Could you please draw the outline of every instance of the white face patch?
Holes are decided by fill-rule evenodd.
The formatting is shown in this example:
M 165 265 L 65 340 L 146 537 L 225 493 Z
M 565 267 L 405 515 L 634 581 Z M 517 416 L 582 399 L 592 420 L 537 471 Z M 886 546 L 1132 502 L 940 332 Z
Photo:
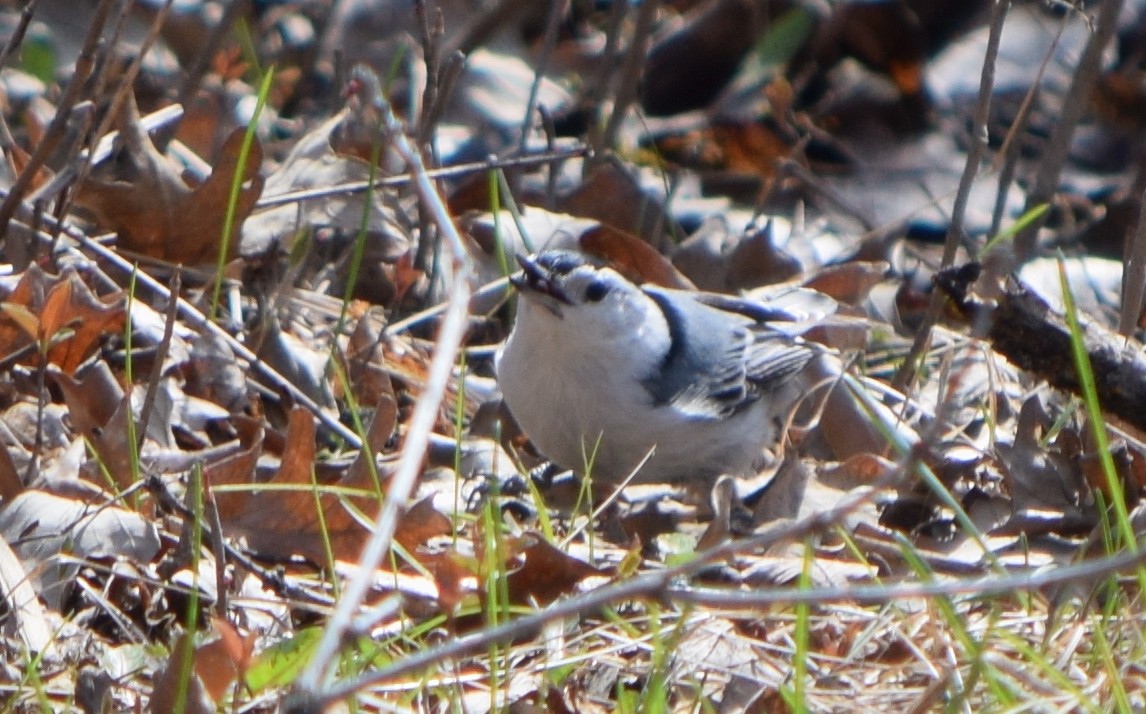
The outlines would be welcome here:
M 670 337 L 666 320 L 658 305 L 638 287 L 611 269 L 580 266 L 559 280 L 563 290 L 574 304 L 564 307 L 563 331 L 567 333 L 562 338 L 631 356 L 633 360 L 657 360 L 669 349 Z

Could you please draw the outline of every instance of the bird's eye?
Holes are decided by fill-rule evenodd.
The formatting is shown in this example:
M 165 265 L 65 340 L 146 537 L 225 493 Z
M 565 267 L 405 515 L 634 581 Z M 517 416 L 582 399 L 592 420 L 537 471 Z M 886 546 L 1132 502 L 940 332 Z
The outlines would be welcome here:
M 599 302 L 609 293 L 609 286 L 602 281 L 596 280 L 586 286 L 585 299 L 590 302 Z

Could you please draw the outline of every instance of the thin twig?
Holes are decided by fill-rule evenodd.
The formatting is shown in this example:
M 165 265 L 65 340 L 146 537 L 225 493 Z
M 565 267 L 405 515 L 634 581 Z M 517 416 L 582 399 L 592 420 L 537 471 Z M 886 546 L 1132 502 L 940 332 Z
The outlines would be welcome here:
M 94 59 L 106 21 L 116 0 L 101 0 L 95 11 L 75 64 L 73 75 L 63 95 L 58 103 L 56 112 L 43 137 L 0 205 L 0 246 L 6 241 L 9 234 L 8 227 L 20 204 L 47 160 L 67 131 L 68 122 L 94 67 Z
M 391 336 L 408 331 L 424 323 L 436 318 L 448 309 L 448 303 L 442 303 L 430 307 L 408 316 L 400 320 L 386 325 L 384 333 Z M 472 294 L 473 302 L 486 302 L 489 297 L 502 293 L 508 294 L 509 277 L 500 277 L 481 287 Z
M 565 149 L 528 154 L 502 159 L 486 160 L 426 170 L 427 179 L 453 178 L 496 168 L 508 169 L 557 163 L 590 153 L 588 147 L 580 143 Z M 377 189 L 408 185 L 417 178 L 411 173 L 378 178 L 375 182 L 363 181 L 345 183 L 323 188 L 294 191 L 261 198 L 256 204 L 256 210 L 319 198 L 365 192 L 373 186 Z
M 174 328 L 178 318 L 178 301 L 169 298 L 167 302 L 167 310 L 162 337 L 156 349 L 154 363 L 150 372 L 144 399 L 140 412 L 137 448 L 141 447 L 149 425 L 158 394 L 159 385 L 163 371 L 164 361 L 169 351 L 174 332 Z M 178 296 L 181 290 L 181 271 L 177 268 L 169 284 L 169 290 L 172 295 Z
M 101 260 L 105 261 L 119 270 L 126 276 L 136 275 L 137 284 L 162 301 L 176 300 L 180 317 L 195 329 L 208 332 L 224 341 L 237 357 L 247 362 L 253 372 L 275 389 L 287 394 L 298 404 L 312 413 L 320 423 L 352 449 L 361 449 L 361 441 L 353 431 L 329 415 L 293 383 L 266 364 L 249 349 L 216 324 L 208 319 L 194 306 L 182 298 L 176 296 L 164 285 L 144 271 L 137 271 L 135 266 L 116 252 L 69 226 L 61 223 L 63 232 Z M 36 233 L 44 240 L 50 241 L 52 237 Z
M 387 137 L 410 168 L 419 196 L 436 221 L 440 235 L 445 238 L 453 259 L 453 272 L 448 295 L 448 306 L 443 320 L 425 386 L 409 423 L 404 446 L 370 539 L 362 550 L 357 573 L 347 584 L 325 628 L 314 655 L 297 681 L 296 690 L 303 701 L 330 698 L 323 690 L 327 675 L 355 615 L 370 589 L 376 571 L 389 548 L 396 528 L 398 509 L 408 501 L 421 469 L 440 404 L 445 395 L 466 328 L 473 270 L 473 263 L 443 201 L 425 167 L 420 155 L 407 139 L 402 126 L 383 97 L 377 97 Z
M 361 441 L 353 431 L 332 417 L 294 384 L 264 362 L 248 348 L 204 315 L 195 307 L 183 299 L 172 294 L 168 288 L 145 272 L 137 271 L 137 282 L 162 300 L 176 300 L 181 317 L 196 330 L 209 332 L 223 340 L 238 357 L 248 363 L 251 369 L 274 388 L 290 395 L 293 400 L 312 413 L 319 422 L 353 449 L 361 448 Z M 115 252 L 77 232 L 73 237 L 87 249 L 115 266 L 129 276 L 134 267 Z
M 669 587 L 666 594 L 673 600 L 712 607 L 754 610 L 777 604 L 795 605 L 800 603 L 821 604 L 846 601 L 861 604 L 879 604 L 913 598 L 929 598 L 967 596 L 984 599 L 1017 591 L 1030 591 L 1073 582 L 1095 583 L 1108 576 L 1136 569 L 1146 562 L 1146 551 L 1128 551 L 1054 568 L 1002 576 L 992 573 L 976 578 L 964 578 L 938 582 L 911 582 L 803 589 L 759 589 L 750 591 L 709 588 Z
M 256 576 L 264 586 L 276 593 L 309 606 L 328 607 L 331 603 L 293 584 L 274 568 L 263 568 L 239 548 L 228 543 L 224 536 L 216 537 L 215 532 L 220 526 L 212 518 L 202 525 L 209 531 L 207 541 L 215 547 L 221 544 L 222 550 L 215 553 L 216 559 L 226 559 Z M 194 517 L 193 512 L 182 503 L 170 490 L 161 477 L 153 475 L 140 482 L 160 505 L 166 511 L 177 514 L 183 521 Z
M 601 106 L 608 92 L 620 43 L 623 22 L 630 6 L 629 2 L 613 2 L 605 32 L 605 45 L 602 51 L 597 76 L 594 81 L 590 83 L 589 90 L 583 101 L 583 106 L 595 109 Z M 596 147 L 604 146 L 601 140 L 598 117 L 594 116 L 589 133 L 590 145 Z
M 167 0 L 155 17 L 141 46 L 138 53 L 121 75 L 110 102 L 94 134 L 96 144 L 102 136 L 110 131 L 113 124 L 121 119 L 121 109 L 133 88 L 134 82 L 142 66 L 144 58 L 158 38 L 163 25 L 170 11 L 174 0 Z M 81 163 L 77 173 L 75 185 L 82 185 L 90 173 L 93 165 L 89 159 Z M 60 222 L 67 213 L 76 193 L 72 192 L 57 206 L 56 219 Z M 102 96 L 107 82 L 107 77 L 102 73 L 95 88 L 96 96 Z M 80 155 L 94 156 L 94 152 L 89 151 L 81 153 L 77 144 L 76 153 Z
M 1030 87 L 1025 94 L 1018 110 L 998 151 L 1000 170 L 996 200 L 989 236 L 993 237 L 999 233 L 1006 202 L 1006 197 L 1017 169 L 1021 144 L 1019 137 L 1026 132 L 1039 90 L 1043 83 L 1043 78 L 1056 52 L 1066 27 L 1066 23 L 1059 23 L 1057 31 L 1041 62 Z
M 952 266 L 963 236 L 965 214 L 973 184 L 988 147 L 988 126 L 991 96 L 994 89 L 995 69 L 1004 23 L 1011 0 L 994 0 L 989 32 L 982 70 L 978 99 L 975 110 L 971 142 L 963 172 L 954 201 L 953 211 L 946 236 L 940 269 Z M 922 325 L 917 330 L 910 350 L 891 383 L 902 391 L 914 380 L 919 362 L 930 343 L 931 331 L 941 312 L 945 297 L 941 291 L 935 290 L 931 295 Z
M 550 6 L 540 49 L 538 53 L 534 75 L 527 101 L 518 143 L 518 151 L 524 153 L 532 124 L 533 114 L 537 103 L 537 99 L 549 59 L 556 46 L 560 21 L 567 9 L 567 0 L 549 0 Z
M 427 4 L 428 0 L 417 0 L 415 10 L 421 32 L 426 81 L 416 136 L 417 146 L 426 149 L 432 165 L 438 164 L 434 135 L 448 102 L 454 79 L 464 66 L 464 55 L 452 52 L 443 70 L 441 56 L 444 33 L 444 16 L 439 2 L 435 2 L 432 13 Z M 423 201 L 418 204 L 418 230 L 419 238 L 414 260 L 414 267 L 430 277 L 430 285 L 436 285 L 436 262 L 439 242 L 434 220 Z M 443 91 L 443 86 L 449 84 L 449 88 Z
M 249 4 L 249 0 L 231 0 L 226 6 L 222 16 L 213 28 L 202 48 L 196 55 L 194 62 L 188 69 L 186 78 L 178 94 L 177 102 L 184 107 L 189 106 L 197 94 L 203 79 L 210 67 L 210 63 L 214 58 L 223 40 L 227 35 L 235 21 L 246 9 Z
M 552 163 L 547 168 L 546 185 L 544 206 L 547 210 L 554 211 L 557 201 L 558 178 L 560 173 L 560 163 Z M 557 144 L 557 137 L 555 124 L 551 115 L 547 108 L 539 105 L 538 109 L 546 141 L 546 150 L 552 152 L 556 150 Z
M 38 5 L 40 0 L 31 0 L 23 9 L 17 25 L 8 39 L 2 51 L 0 51 L 0 67 L 5 67 L 12 57 L 22 44 L 35 11 Z
M 220 618 L 225 620 L 227 616 L 228 600 L 228 593 L 226 573 L 227 565 L 227 549 L 224 540 L 224 530 L 214 491 L 210 488 L 210 484 L 204 484 L 204 520 L 209 527 L 207 535 L 214 554 L 216 599 L 215 604 L 216 615 Z
M 1089 103 L 1089 99 L 1100 71 L 1102 54 L 1112 37 L 1124 0 L 1102 0 L 1092 32 L 1083 51 L 1045 151 L 1039 161 L 1039 168 L 1025 203 L 1024 214 L 1051 200 L 1057 188 L 1060 175 L 1068 154 L 1074 131 Z M 1045 212 L 1016 235 L 1014 243 L 1015 260 L 1021 264 L 1031 258 L 1035 252 L 1037 237 L 1049 214 Z
M 504 0 L 471 22 L 443 44 L 442 55 L 447 56 L 458 52 L 467 55 L 490 39 L 493 35 L 507 27 L 512 26 L 516 17 L 529 9 L 535 0 Z
M 1140 195 L 1138 206 L 1139 210 L 1138 221 L 1133 235 L 1129 236 L 1124 247 L 1122 290 L 1118 332 L 1123 336 L 1131 337 L 1138 324 L 1142 309 L 1144 295 L 1146 295 L 1146 189 L 1138 191 Z M 1141 188 L 1146 181 L 1146 163 L 1140 160 L 1134 188 Z
M 746 539 L 730 542 L 701 553 L 688 563 L 635 577 L 551 605 L 533 614 L 412 654 L 387 666 L 335 685 L 321 695 L 299 692 L 283 708 L 291 713 L 316 712 L 371 685 L 418 673 L 430 667 L 486 650 L 489 646 L 534 636 L 550 623 L 592 614 L 613 603 L 632 600 L 665 600 L 755 611 L 777 604 L 848 602 L 883 603 L 902 599 L 964 595 L 983 596 L 1040 588 L 1068 582 L 1092 582 L 1101 577 L 1135 568 L 1146 562 L 1146 551 L 1124 553 L 1058 568 L 1005 576 L 995 571 L 980 578 L 938 582 L 816 588 L 788 588 L 744 590 L 698 588 L 678 584 L 710 565 L 746 552 L 756 552 L 781 542 L 795 542 L 836 525 L 865 504 L 881 489 L 892 485 L 913 469 L 922 452 L 915 450 L 908 454 L 896 468 L 861 493 L 851 495 L 834 508 L 783 524 Z
M 31 193 L 28 198 L 33 201 L 53 197 L 77 182 L 81 165 L 97 166 L 111 156 L 119 140 L 120 133 L 117 129 L 104 135 L 97 141 L 94 149 L 86 148 L 80 152 L 80 162 L 71 161 L 49 181 Z M 184 114 L 180 105 L 169 105 L 142 118 L 140 124 L 143 131 L 150 135 L 180 120 Z M 197 171 L 199 167 L 191 166 L 190 170 Z
M 649 41 L 652 35 L 653 22 L 660 4 L 659 0 L 647 0 L 640 4 L 628 50 L 623 63 L 611 113 L 599 143 L 594 147 L 602 152 L 614 145 L 618 133 L 629 108 L 637 97 L 638 85 L 644 65 Z
M 422 94 L 417 137 L 418 146 L 423 146 L 431 142 L 437 123 L 436 115 L 439 110 L 439 103 L 443 104 L 440 94 L 442 77 L 441 48 L 442 37 L 444 33 L 444 19 L 439 3 L 435 2 L 432 11 L 428 5 L 429 0 L 418 0 L 415 4 L 415 12 L 421 34 L 422 51 L 426 74 L 426 85 Z

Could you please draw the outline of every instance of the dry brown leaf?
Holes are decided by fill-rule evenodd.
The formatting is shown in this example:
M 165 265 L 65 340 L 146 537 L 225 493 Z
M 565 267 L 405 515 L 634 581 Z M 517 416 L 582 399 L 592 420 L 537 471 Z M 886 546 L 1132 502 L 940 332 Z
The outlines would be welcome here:
M 104 335 L 122 333 L 125 313 L 121 294 L 103 299 L 96 297 L 73 269 L 67 269 L 59 276 L 53 276 L 32 265 L 23 275 L 16 287 L 4 302 L 0 323 L 0 354 L 11 355 L 35 343 L 49 345 L 48 360 L 69 374 L 93 353 Z
M 346 350 L 346 357 L 348 365 L 348 382 L 353 388 L 355 400 L 360 406 L 369 408 L 380 407 L 384 401 L 388 403 L 387 410 L 396 410 L 396 399 L 392 383 L 386 369 L 382 332 L 378 325 L 367 315 L 358 321 L 350 337 Z
M 607 225 L 602 225 L 584 231 L 578 240 L 580 247 L 585 253 L 607 261 L 621 273 L 638 283 L 651 283 L 665 287 L 681 289 L 695 289 L 694 285 L 673 266 L 671 262 L 647 243 L 637 237 Z
M 768 182 L 774 175 L 777 162 L 787 158 L 792 154 L 792 142 L 772 128 L 759 123 L 748 123 L 715 125 L 713 129 L 715 141 L 721 147 L 724 158 L 724 167 L 731 172 L 755 174 L 759 176 L 762 182 Z
M 528 533 L 513 542 L 513 549 L 523 561 L 520 567 L 509 574 L 507 579 L 510 598 L 517 604 L 547 604 L 566 594 L 573 592 L 581 581 L 592 576 L 608 576 L 610 571 L 603 570 L 563 553 L 536 533 Z
M 228 531 L 245 536 L 253 551 L 269 556 L 283 558 L 300 553 L 322 563 L 326 558 L 319 529 L 313 493 L 309 490 L 287 491 L 262 491 L 257 490 L 215 494 L 221 522 Z M 306 410 L 296 409 L 291 412 L 280 467 L 273 480 L 275 484 L 310 485 L 315 453 L 315 435 L 313 418 Z M 250 483 L 263 442 L 261 432 L 253 435 L 242 455 L 232 459 L 217 473 L 214 466 L 205 470 L 204 474 L 213 486 L 229 483 Z M 345 519 L 342 523 L 327 521 L 326 525 L 336 554 L 346 554 L 348 549 Z M 355 545 L 364 531 L 351 521 Z M 333 498 L 327 494 L 321 497 L 325 511 Z
M 5 300 L 5 306 L 13 305 L 23 307 L 29 316 L 28 321 L 21 321 L 18 312 L 6 307 L 0 317 L 0 353 L 6 357 L 14 354 L 25 348 L 34 341 L 39 332 L 38 321 L 35 317 L 36 312 L 43 303 L 44 297 L 53 284 L 53 278 L 34 263 L 26 270 L 15 287 Z
M 559 200 L 557 210 L 576 216 L 595 219 L 604 224 L 632 234 L 656 247 L 667 247 L 666 228 L 671 220 L 657 200 L 645 193 L 632 175 L 622 165 L 609 161 L 596 166 L 576 189 Z
M 828 393 L 826 406 L 820 417 L 819 430 L 836 460 L 845 460 L 857 454 L 872 454 L 881 455 L 889 452 L 889 441 L 884 435 L 884 429 L 893 430 L 909 443 L 918 443 L 918 435 L 901 419 L 882 404 L 876 403 L 872 406 L 876 411 L 874 417 L 884 423 L 882 430 L 869 413 L 869 405 L 859 401 L 847 388 L 834 388 Z M 811 384 L 831 385 L 837 383 L 843 370 L 842 364 L 837 358 L 824 356 L 813 360 L 803 374 Z
M 0 354 L 7 356 L 14 355 L 35 344 L 41 335 L 39 313 L 48 292 L 54 288 L 58 281 L 56 276 L 47 274 L 37 264 L 32 264 L 25 271 L 14 288 L 0 306 Z
M 96 297 L 74 272 L 66 271 L 48 294 L 40 313 L 42 337 L 50 339 L 60 335 L 65 328 L 72 332 L 66 339 L 56 339 L 48 352 L 48 362 L 58 366 L 65 374 L 70 374 L 94 352 L 103 336 L 111 334 L 122 334 L 124 327 L 125 311 L 122 294 L 103 299 Z
M 184 633 L 173 645 L 165 665 L 157 675 L 151 698 L 149 711 L 153 714 L 166 714 L 177 710 L 177 704 L 182 704 L 182 710 L 187 714 L 213 714 L 216 710 L 216 702 L 196 670 L 198 658 L 198 649 L 192 652 L 192 672 L 187 684 L 186 695 L 181 703 L 176 699 L 182 674 L 187 639 L 193 637 L 195 633 Z
M 49 370 L 46 377 L 62 391 L 69 412 L 72 424 L 77 432 L 91 438 L 107 426 L 124 398 L 124 391 L 106 363 L 101 360 L 74 377 L 55 370 Z
M 885 261 L 850 261 L 839 265 L 826 266 L 804 282 L 804 286 L 827 294 L 842 304 L 858 306 L 865 300 L 872 289 L 886 278 L 891 265 Z
M 195 647 L 192 653 L 192 663 L 184 711 L 189 713 L 200 712 L 207 714 L 214 712 L 230 686 L 245 669 L 250 659 L 253 641 L 244 641 L 229 623 L 214 617 L 212 621 L 219 637 Z M 153 691 L 150 711 L 157 713 L 175 711 L 175 697 L 178 687 L 188 634 L 184 634 L 174 645 Z
M 90 441 L 98 456 L 98 466 L 107 471 L 120 489 L 128 488 L 133 481 L 128 440 L 127 420 L 132 417 L 130 402 L 105 361 L 97 361 L 85 370 L 78 381 L 61 371 L 51 370 L 46 375 L 63 393 L 75 428 Z M 103 479 L 95 473 L 97 464 L 92 464 L 91 477 L 99 483 Z
M 194 338 L 191 349 L 190 361 L 184 367 L 185 386 L 184 390 L 189 396 L 198 397 L 219 405 L 233 412 L 239 412 L 247 402 L 247 387 L 246 376 L 229 345 L 221 338 L 210 333 L 205 333 Z
M 243 638 L 229 622 L 217 617 L 212 617 L 212 625 L 219 637 L 196 647 L 194 657 L 194 670 L 202 682 L 210 698 L 216 702 L 220 701 L 227 689 L 236 678 L 244 673 L 250 662 L 253 650 L 254 642 L 251 638 Z
M 319 126 L 299 140 L 277 171 L 266 178 L 265 193 L 270 197 L 307 189 L 326 189 L 343 184 L 370 180 L 370 166 L 362 160 L 336 153 L 331 143 L 333 134 L 341 127 L 349 112 L 344 110 Z M 287 243 L 297 233 L 311 229 L 328 227 L 354 236 L 363 224 L 363 199 L 361 195 L 349 195 L 342 193 L 306 201 L 268 208 L 252 215 L 242 227 L 242 251 L 244 255 L 261 254 L 277 242 Z M 392 262 L 408 251 L 409 242 L 395 219 L 393 210 L 383 202 L 382 191 L 369 193 L 369 214 L 366 221 L 367 263 L 372 260 Z
M 203 474 L 204 482 L 212 487 L 253 483 L 255 476 L 257 463 L 262 450 L 265 434 L 263 423 L 258 420 L 243 416 L 232 418 L 232 424 L 238 434 L 241 449 L 227 457 L 204 466 Z M 242 493 L 215 493 L 216 505 L 224 523 L 230 518 L 237 518 L 245 505 L 249 495 Z
M 77 204 L 93 212 L 99 222 L 117 232 L 122 248 L 174 263 L 193 265 L 214 263 L 218 256 L 234 173 L 241 170 L 242 184 L 234 212 L 234 220 L 228 246 L 228 259 L 238 255 L 238 230 L 262 193 L 263 179 L 257 173 L 262 161 L 262 149 L 257 139 L 252 142 L 245 167 L 237 167 L 245 130 L 237 129 L 225 141 L 211 176 L 199 186 L 188 185 L 176 164 L 158 151 L 141 125 L 135 102 L 127 102 L 120 130 L 123 142 L 111 163 L 97 169 L 81 187 L 76 199 Z
M 380 454 L 394 432 L 398 416 L 396 399 L 391 389 L 388 398 L 381 401 L 375 410 L 368 428 L 363 447 L 348 471 L 346 477 L 348 482 L 360 484 L 372 484 L 377 480 L 382 488 L 386 487 L 387 482 L 378 472 L 375 464 L 375 473 L 371 472 L 370 462 L 366 459 L 374 459 L 376 454 Z
M 768 220 L 762 227 L 754 226 L 750 227 L 736 244 L 729 256 L 728 263 L 727 290 L 734 292 L 787 281 L 799 275 L 802 270 L 798 260 L 775 245 L 773 238 L 773 222 Z
M 15 175 L 21 175 L 28 164 L 31 155 L 17 144 L 12 143 L 7 145 L 7 149 L 11 152 L 12 166 Z M 52 173 L 46 168 L 41 166 L 37 171 L 35 178 L 29 186 L 32 192 L 37 190 L 49 182 L 52 177 Z
M 658 537 L 664 534 L 676 532 L 682 520 L 682 514 L 666 507 L 658 499 L 641 508 L 619 513 L 604 513 L 598 523 L 604 535 L 609 541 L 625 547 L 640 549 L 641 545 L 655 543 Z M 550 492 L 546 493 L 547 503 L 562 502 L 572 504 L 576 503 L 578 496 L 574 489 L 578 487 L 577 483 L 567 481 L 564 485 L 572 488 L 562 488 L 555 498 L 551 497 Z
M 22 492 L 25 487 L 12 455 L 13 446 L 9 446 L 0 449 L 0 504 L 10 501 Z
M 819 479 L 825 483 L 837 489 L 846 490 L 872 485 L 880 479 L 885 478 L 896 468 L 896 463 L 880 455 L 866 453 L 856 453 L 832 468 L 826 469 L 819 473 Z
M 137 513 L 112 505 L 92 506 L 76 500 L 35 489 L 29 489 L 5 505 L 0 512 L 0 535 L 13 549 L 25 565 L 39 595 L 53 608 L 59 609 L 65 591 L 79 569 L 78 561 L 87 558 L 121 557 L 137 563 L 148 563 L 159 552 L 160 542 L 155 526 Z M 56 558 L 65 551 L 75 557 L 62 562 Z
M 305 487 L 297 490 L 260 490 L 254 480 L 255 466 L 264 447 L 261 429 L 255 424 L 243 438 L 244 451 L 222 462 L 205 467 L 204 475 L 213 486 L 225 484 L 252 484 L 252 490 L 215 493 L 221 521 L 228 532 L 245 537 L 251 549 L 265 556 L 284 559 L 293 555 L 301 555 L 317 562 L 326 562 L 323 528 L 337 560 L 355 561 L 368 533 L 365 525 L 377 515 L 378 501 L 372 497 L 346 496 L 322 492 L 317 499 L 322 515 L 320 520 L 312 488 L 312 471 L 315 466 L 315 429 L 313 417 L 305 409 L 297 408 L 291 411 L 279 468 L 271 481 L 275 485 L 295 485 Z M 398 540 L 411 551 L 425 539 L 449 531 L 449 521 L 425 504 L 419 504 L 400 518 L 398 532 L 405 534 Z M 338 486 L 373 492 L 374 486 L 368 471 L 364 468 L 337 482 Z
M 1020 520 L 1024 525 L 1024 529 L 1034 531 L 1047 526 L 1056 527 L 1068 522 L 1076 522 L 1082 518 L 1081 508 L 1086 490 L 1080 469 L 1053 444 L 1045 446 L 1040 443 L 1040 435 L 1050 427 L 1050 420 L 1037 396 L 1032 396 L 1022 404 L 1013 444 L 997 444 L 996 451 L 1012 504 L 1012 518 Z
M 3 630 L 6 637 L 16 637 L 31 653 L 42 653 L 53 644 L 53 629 L 47 618 L 47 614 L 36 593 L 23 566 L 5 539 L 0 539 L 0 594 L 6 605 L 7 615 L 4 619 Z
M 464 557 L 453 551 L 418 554 L 418 563 L 432 575 L 437 592 L 437 604 L 443 613 L 453 614 L 466 596 L 474 591 L 472 585 L 476 580 L 472 560 Z
M 1094 439 L 1092 426 L 1086 425 L 1083 430 L 1083 452 L 1078 454 L 1077 465 L 1083 479 L 1093 492 L 1101 492 L 1105 503 L 1112 503 L 1114 498 L 1110 491 L 1110 485 L 1103 462 L 1103 458 Z M 1117 482 L 1122 488 L 1122 498 L 1130 509 L 1134 508 L 1140 500 L 1141 491 L 1136 488 L 1136 480 L 1133 465 L 1135 460 L 1125 440 L 1113 438 L 1107 447 L 1113 464 Z M 1046 451 L 1061 456 L 1059 449 L 1053 444 Z
M 767 484 L 767 489 L 756 505 L 753 515 L 753 524 L 761 524 L 780 519 L 790 519 L 798 516 L 804 503 L 813 474 L 807 463 L 795 458 L 786 458 L 771 481 Z
M 292 383 L 298 390 L 323 408 L 333 408 L 336 404 L 327 369 L 330 355 L 324 350 L 317 349 L 315 343 L 305 341 L 283 329 L 277 316 L 272 312 L 264 317 L 259 329 L 253 331 L 252 339 L 258 346 L 256 353 L 259 359 Z
M 419 501 L 409 508 L 402 516 L 400 520 L 400 527 L 395 531 L 394 540 L 408 552 L 412 553 L 421 545 L 435 537 L 449 534 L 453 528 L 450 519 L 436 510 L 433 503 L 435 497 L 431 495 Z
M 213 156 L 218 152 L 221 140 L 227 131 L 233 130 L 235 114 L 231 109 L 236 101 L 250 91 L 250 87 L 239 79 L 250 67 L 241 62 L 232 69 L 226 66 L 226 59 L 230 57 L 238 59 L 239 47 L 234 47 L 217 53 L 212 64 L 216 68 L 213 74 L 208 74 L 200 85 L 198 93 L 186 104 L 182 120 L 177 124 L 174 138 L 199 156 Z
M 768 20 L 761 10 L 770 6 L 754 6 L 731 0 L 718 0 L 714 2 L 691 3 L 691 10 L 657 38 L 650 49 L 641 84 L 641 103 L 653 116 L 664 116 L 702 108 L 714 101 L 735 74 L 743 59 L 767 25 Z

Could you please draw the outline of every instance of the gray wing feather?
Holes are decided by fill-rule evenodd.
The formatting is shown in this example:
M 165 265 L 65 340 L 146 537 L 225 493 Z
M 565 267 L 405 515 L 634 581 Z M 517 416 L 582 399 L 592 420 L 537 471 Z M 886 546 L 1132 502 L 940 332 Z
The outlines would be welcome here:
M 698 418 L 720 418 L 736 412 L 753 403 L 800 370 L 813 356 L 814 350 L 800 340 L 740 314 L 732 313 L 695 300 L 689 294 L 646 286 L 645 291 L 662 308 L 669 326 L 673 346 L 656 370 L 643 381 L 656 405 L 671 405 Z

